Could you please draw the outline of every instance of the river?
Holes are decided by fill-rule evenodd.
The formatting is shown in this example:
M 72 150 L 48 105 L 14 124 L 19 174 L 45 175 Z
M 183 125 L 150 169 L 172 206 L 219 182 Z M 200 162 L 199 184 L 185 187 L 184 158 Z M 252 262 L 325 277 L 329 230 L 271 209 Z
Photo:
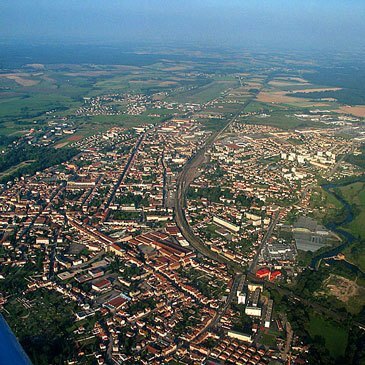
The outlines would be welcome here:
M 353 242 L 355 238 L 352 234 L 347 231 L 340 227 L 342 227 L 349 223 L 354 219 L 354 215 L 353 208 L 344 198 L 334 191 L 334 189 L 343 186 L 349 185 L 351 183 L 338 184 L 332 183 L 322 185 L 322 188 L 328 193 L 333 195 L 336 199 L 340 201 L 344 208 L 344 215 L 342 220 L 337 222 L 331 222 L 326 224 L 326 228 L 334 232 L 343 237 L 343 242 L 342 244 L 320 254 L 314 257 L 311 262 L 311 267 L 316 268 L 320 260 L 328 258 L 335 256 L 340 253 Z M 344 260 L 344 265 L 345 265 L 354 272 L 358 273 L 358 272 L 362 273 L 360 269 L 356 266 Z

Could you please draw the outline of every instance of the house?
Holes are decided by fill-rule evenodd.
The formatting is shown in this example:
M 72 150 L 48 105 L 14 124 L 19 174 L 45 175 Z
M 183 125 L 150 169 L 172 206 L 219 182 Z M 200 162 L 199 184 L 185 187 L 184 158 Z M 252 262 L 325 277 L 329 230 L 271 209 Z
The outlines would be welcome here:
M 98 281 L 97 281 L 92 284 L 92 289 L 99 292 L 105 291 L 109 289 L 110 289 L 112 284 L 110 280 L 106 279 L 102 279 Z

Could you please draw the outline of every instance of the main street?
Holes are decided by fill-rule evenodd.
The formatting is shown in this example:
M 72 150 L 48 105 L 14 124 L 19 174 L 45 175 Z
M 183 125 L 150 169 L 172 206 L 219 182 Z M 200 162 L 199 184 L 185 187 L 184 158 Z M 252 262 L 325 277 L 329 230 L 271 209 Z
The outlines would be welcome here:
M 272 234 L 279 219 L 279 212 L 276 212 L 272 218 L 265 234 L 263 237 L 249 268 L 249 272 L 254 273 L 255 270 L 260 256 L 260 254 L 267 241 L 268 241 Z
M 115 196 L 121 184 L 125 178 L 128 174 L 130 168 L 133 163 L 133 162 L 141 144 L 145 136 L 145 131 L 138 139 L 136 143 L 131 152 L 127 162 L 122 171 L 117 181 L 114 186 L 110 195 L 106 203 L 102 208 L 102 209 L 106 213 Z M 106 219 L 106 217 L 104 214 L 104 219 Z
M 197 335 L 194 339 L 195 339 L 199 337 L 208 331 L 212 328 L 214 328 L 219 322 L 221 318 L 225 313 L 229 307 L 235 297 L 239 283 L 242 277 L 242 274 L 236 274 L 229 294 L 223 306 L 219 309 L 215 315 L 211 320 Z

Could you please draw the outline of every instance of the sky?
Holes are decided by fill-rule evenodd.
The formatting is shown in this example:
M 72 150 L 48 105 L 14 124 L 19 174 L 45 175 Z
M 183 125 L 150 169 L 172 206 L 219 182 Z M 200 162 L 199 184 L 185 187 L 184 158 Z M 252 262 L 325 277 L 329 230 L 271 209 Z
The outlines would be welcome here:
M 106 44 L 129 42 L 158 43 L 182 45 L 187 44 L 249 47 L 265 47 L 287 49 L 331 49 L 348 50 L 365 48 L 365 0 L 138 0 L 0 0 L 0 40 L 10 41 L 66 43 L 75 42 Z

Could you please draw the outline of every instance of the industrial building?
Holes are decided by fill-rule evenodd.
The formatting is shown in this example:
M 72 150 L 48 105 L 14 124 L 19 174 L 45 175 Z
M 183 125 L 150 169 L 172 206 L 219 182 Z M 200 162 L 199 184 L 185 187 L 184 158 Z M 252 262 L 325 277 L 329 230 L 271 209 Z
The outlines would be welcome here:
M 264 318 L 264 324 L 265 328 L 270 328 L 272 314 L 273 308 L 273 301 L 274 300 L 270 299 L 267 306 L 266 311 Z
M 247 277 L 243 276 L 240 281 L 237 288 L 237 298 L 238 304 L 245 304 L 246 302 L 246 294 L 244 290 L 244 286 L 246 278 Z
M 245 312 L 248 316 L 261 317 L 262 312 L 261 308 L 257 307 L 248 306 L 245 308 Z
M 237 331 L 230 330 L 229 332 L 228 330 L 228 336 L 234 338 L 235 338 L 242 341 L 252 343 L 252 337 L 251 335 L 242 333 Z
M 224 227 L 234 232 L 238 232 L 240 228 L 240 227 L 237 226 L 227 221 L 215 216 L 213 216 L 213 222 L 218 224 L 219 225 Z

